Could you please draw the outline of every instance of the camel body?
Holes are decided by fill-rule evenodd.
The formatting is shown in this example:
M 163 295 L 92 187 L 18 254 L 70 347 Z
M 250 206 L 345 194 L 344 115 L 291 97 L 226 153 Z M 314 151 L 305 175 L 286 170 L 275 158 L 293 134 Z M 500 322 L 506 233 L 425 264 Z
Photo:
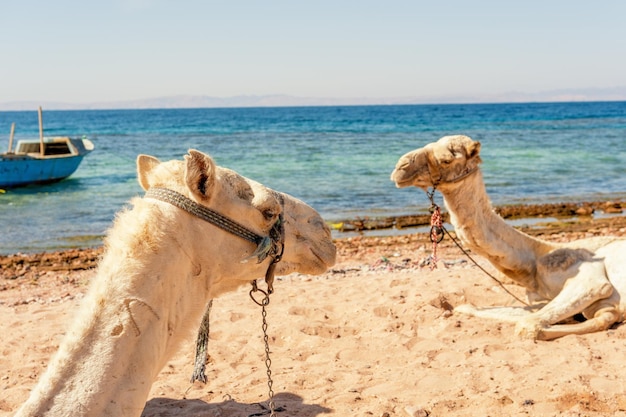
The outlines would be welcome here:
M 168 203 L 148 198 L 134 198 L 132 208 L 119 213 L 106 239 L 104 256 L 73 324 L 37 385 L 16 416 L 140 416 L 153 381 L 168 360 L 199 324 L 209 300 L 265 275 L 271 260 L 242 262 L 254 253 L 256 246 Z M 138 175 L 142 188 L 165 187 L 185 195 L 203 206 L 210 207 L 261 235 L 266 235 L 282 212 L 285 233 L 283 258 L 276 266 L 276 273 L 282 275 L 297 271 L 312 274 L 321 273 L 335 262 L 335 249 L 328 229 L 317 212 L 302 202 L 288 195 L 275 192 L 230 170 L 216 166 L 208 155 L 191 150 L 184 161 L 161 162 L 152 157 L 141 155 L 138 159 Z
M 503 307 L 479 308 L 469 305 L 456 306 L 455 311 L 472 315 L 517 323 L 515 332 L 524 337 L 549 340 L 570 334 L 581 334 L 608 329 L 613 324 L 624 320 L 626 302 L 620 295 L 626 295 L 626 241 L 611 237 L 600 237 L 580 240 L 564 244 L 556 244 L 531 237 L 510 226 L 494 212 L 486 191 L 480 169 L 480 143 L 465 136 L 448 136 L 409 153 L 400 158 L 391 177 L 398 187 L 415 186 L 425 190 L 434 186 L 441 192 L 452 223 L 459 238 L 467 248 L 484 257 L 507 277 L 526 288 L 531 307 Z M 580 323 L 559 324 L 581 312 L 587 320 Z

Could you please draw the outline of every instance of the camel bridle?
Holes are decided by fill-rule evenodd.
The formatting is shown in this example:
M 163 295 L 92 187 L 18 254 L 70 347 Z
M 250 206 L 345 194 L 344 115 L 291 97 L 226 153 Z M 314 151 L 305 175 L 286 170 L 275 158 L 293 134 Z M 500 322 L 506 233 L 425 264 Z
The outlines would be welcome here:
M 270 417 L 275 417 L 275 411 L 282 411 L 281 407 L 276 408 L 274 402 L 273 382 L 271 374 L 271 364 L 269 344 L 269 337 L 267 333 L 266 307 L 269 303 L 269 294 L 273 294 L 273 283 L 276 264 L 281 261 L 284 250 L 285 235 L 283 213 L 279 214 L 278 218 L 269 231 L 269 236 L 262 236 L 231 219 L 207 207 L 197 203 L 189 198 L 175 191 L 166 188 L 154 187 L 148 190 L 144 197 L 162 201 L 173 205 L 225 231 L 257 245 L 253 253 L 241 262 L 246 262 L 253 258 L 257 258 L 257 264 L 262 262 L 268 257 L 272 258 L 265 275 L 267 291 L 258 288 L 256 279 L 251 281 L 252 288 L 249 294 L 252 300 L 262 308 L 262 329 L 264 337 L 265 351 L 265 363 L 268 380 L 269 398 L 269 410 Z M 203 317 L 197 340 L 194 370 L 191 380 L 192 384 L 196 379 L 206 383 L 205 367 L 209 334 L 209 314 L 213 303 L 210 299 L 205 313 Z M 282 207 L 284 205 L 284 197 L 279 193 L 275 193 Z M 253 294 L 258 291 L 263 294 L 263 299 L 259 302 Z
M 265 280 L 268 286 L 268 294 L 273 293 L 273 281 L 276 264 L 281 261 L 284 250 L 284 242 L 285 236 L 283 214 L 281 213 L 269 232 L 269 236 L 262 236 L 244 226 L 212 209 L 202 205 L 175 191 L 160 187 L 153 187 L 148 190 L 144 197 L 165 202 L 175 206 L 227 232 L 257 245 L 255 251 L 247 258 L 241 262 L 246 262 L 250 259 L 256 258 L 258 263 L 262 262 L 268 257 L 272 258 L 265 275 Z M 283 204 L 283 196 L 277 195 L 279 201 Z
M 433 191 L 442 183 L 457 183 L 473 174 L 479 170 L 479 166 L 478 165 L 468 170 L 457 177 L 451 180 L 443 181 L 441 174 L 439 174 L 439 178 L 435 181 L 434 179 L 432 171 L 429 164 L 429 174 L 433 189 Z

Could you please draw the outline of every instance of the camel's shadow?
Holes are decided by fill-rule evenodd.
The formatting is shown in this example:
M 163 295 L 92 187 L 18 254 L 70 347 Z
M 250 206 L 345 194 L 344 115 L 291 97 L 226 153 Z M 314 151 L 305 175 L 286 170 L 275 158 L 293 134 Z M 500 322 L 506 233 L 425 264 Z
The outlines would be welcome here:
M 266 415 L 270 414 L 266 407 L 266 402 L 262 404 L 258 403 L 246 404 L 232 400 L 228 400 L 218 403 L 209 403 L 196 399 L 187 399 L 181 400 L 166 398 L 153 398 L 147 402 L 141 417 L 170 417 L 174 416 L 197 417 L 209 417 L 213 416 L 228 417 L 245 417 Z M 292 393 L 279 393 L 274 396 L 277 417 L 282 416 L 296 415 L 304 417 L 314 417 L 325 413 L 329 413 L 333 410 L 319 405 L 304 403 L 302 397 Z

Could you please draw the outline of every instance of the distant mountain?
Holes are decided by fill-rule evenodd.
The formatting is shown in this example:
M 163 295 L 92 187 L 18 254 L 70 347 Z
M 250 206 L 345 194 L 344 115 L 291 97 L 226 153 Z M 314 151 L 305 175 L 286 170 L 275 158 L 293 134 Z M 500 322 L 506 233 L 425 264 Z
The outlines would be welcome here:
M 35 110 L 39 105 L 48 110 L 155 109 L 160 108 L 209 108 L 254 107 L 319 106 L 364 105 L 421 104 L 485 103 L 538 102 L 595 101 L 626 101 L 626 86 L 611 88 L 564 89 L 536 93 L 510 92 L 496 95 L 438 96 L 401 97 L 383 98 L 338 98 L 298 97 L 286 95 L 248 95 L 228 97 L 218 97 L 195 95 L 184 95 L 161 97 L 137 100 L 98 102 L 76 103 L 48 101 L 22 101 L 0 102 L 0 111 L 13 110 Z

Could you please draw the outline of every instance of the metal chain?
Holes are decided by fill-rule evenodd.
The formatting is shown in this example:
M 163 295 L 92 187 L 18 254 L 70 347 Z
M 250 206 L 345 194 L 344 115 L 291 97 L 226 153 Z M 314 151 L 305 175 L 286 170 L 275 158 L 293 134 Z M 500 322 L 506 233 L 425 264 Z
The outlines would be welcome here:
M 269 402 L 268 402 L 270 417 L 276 417 L 275 408 L 272 376 L 269 343 L 269 337 L 267 332 L 268 326 L 266 316 L 267 318 L 267 312 L 266 307 L 270 301 L 268 293 L 257 287 L 256 281 L 252 281 L 252 288 L 249 294 L 252 300 L 257 304 L 262 307 L 262 327 L 265 350 L 265 357 L 266 371 L 268 379 L 268 394 Z M 257 301 L 254 297 L 253 293 L 258 291 L 262 293 L 264 297 L 261 302 Z
M 266 294 L 262 304 L 262 325 L 263 335 L 265 347 L 265 362 L 267 371 L 268 385 L 268 392 L 270 417 L 275 417 L 275 408 L 274 399 L 273 384 L 271 368 L 271 363 L 269 345 L 269 338 L 267 332 L 268 325 L 266 320 L 267 312 L 265 307 L 269 304 L 269 295 Z

